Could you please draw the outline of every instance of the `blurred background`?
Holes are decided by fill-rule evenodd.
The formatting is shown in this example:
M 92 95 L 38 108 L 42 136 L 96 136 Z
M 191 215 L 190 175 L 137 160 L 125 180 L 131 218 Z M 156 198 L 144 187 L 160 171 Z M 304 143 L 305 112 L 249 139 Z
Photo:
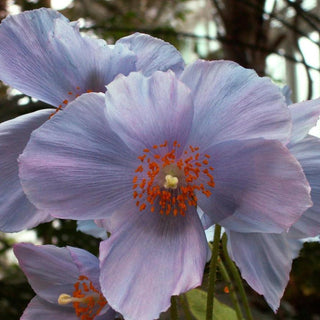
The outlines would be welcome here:
M 295 102 L 320 97 L 320 0 L 156 0 L 16 0 L 0 0 L 0 20 L 9 15 L 42 7 L 50 7 L 60 11 L 71 20 L 78 20 L 83 33 L 105 39 L 110 44 L 122 37 L 137 31 L 147 33 L 170 42 L 181 51 L 187 64 L 199 58 L 208 59 L 227 59 L 235 61 L 245 67 L 255 69 L 260 76 L 268 75 L 280 87 L 288 84 L 292 91 L 291 99 Z M 14 320 L 19 319 L 25 307 L 34 294 L 20 270 L 12 253 L 12 246 L 15 242 L 30 241 L 34 243 L 79 246 L 97 255 L 99 240 L 76 231 L 76 222 L 55 220 L 31 230 L 15 234 L 5 234 L 0 232 L 0 320 Z M 256 320 L 278 319 L 293 320 L 320 320 L 320 248 L 319 237 L 305 242 L 299 258 L 294 261 L 291 277 L 278 313 L 274 315 L 262 298 L 247 287 Z M 0 122 L 46 107 L 44 103 L 30 98 L 0 83 Z M 224 285 L 220 279 L 219 296 L 228 304 L 228 294 L 223 291 Z M 313 133 L 320 135 L 319 129 L 314 129 Z

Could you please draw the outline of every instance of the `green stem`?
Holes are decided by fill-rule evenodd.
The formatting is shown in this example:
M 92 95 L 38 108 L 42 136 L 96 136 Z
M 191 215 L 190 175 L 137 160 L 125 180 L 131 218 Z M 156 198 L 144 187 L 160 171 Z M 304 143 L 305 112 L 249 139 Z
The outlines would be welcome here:
M 191 313 L 189 309 L 189 307 L 186 296 L 184 294 L 179 296 L 180 300 L 178 301 L 180 301 L 184 312 L 185 318 L 185 320 L 193 320 L 192 314 Z
M 215 289 L 217 262 L 219 253 L 219 249 L 221 230 L 221 226 L 216 224 L 215 227 L 214 237 L 213 242 L 212 251 L 212 255 L 210 263 L 209 275 L 209 279 L 207 297 L 207 305 L 206 316 L 206 320 L 212 320 L 213 318 L 214 293 Z
M 235 288 L 228 273 L 226 268 L 224 264 L 220 258 L 218 258 L 218 263 L 219 269 L 224 280 L 226 281 L 228 289 L 229 289 L 230 296 L 232 301 L 237 315 L 237 319 L 239 320 L 243 320 L 244 319 L 242 313 L 238 297 L 237 296 Z
M 240 295 L 242 300 L 244 309 L 248 320 L 253 320 L 253 316 L 252 316 L 247 297 L 240 274 L 239 273 L 238 269 L 230 257 L 228 253 L 227 246 L 227 235 L 224 233 L 222 237 L 222 245 L 224 257 L 230 271 L 239 290 Z
M 172 296 L 171 299 L 170 316 L 171 320 L 178 320 L 178 316 L 177 301 L 175 296 Z

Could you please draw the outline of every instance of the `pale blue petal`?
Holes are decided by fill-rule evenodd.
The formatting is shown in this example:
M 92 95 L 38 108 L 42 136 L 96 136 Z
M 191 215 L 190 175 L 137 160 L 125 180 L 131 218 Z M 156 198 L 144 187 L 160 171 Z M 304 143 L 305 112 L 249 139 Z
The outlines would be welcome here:
M 198 205 L 197 207 L 197 211 L 202 224 L 204 228 L 205 229 L 206 229 L 210 227 L 214 224 L 212 220 L 209 215 L 208 215 L 205 213 L 204 212 Z
M 107 239 L 107 233 L 105 229 L 100 227 L 96 224 L 94 220 L 80 220 L 78 221 L 77 222 L 77 231 L 80 231 L 84 233 L 92 236 L 97 238 L 104 239 L 104 240 Z
M 14 252 L 19 262 L 21 268 L 27 277 L 28 281 L 35 292 L 43 299 L 51 303 L 57 303 L 60 294 L 65 293 L 72 296 L 74 289 L 74 284 L 77 282 L 80 275 L 79 270 L 72 258 L 69 251 L 65 248 L 59 248 L 52 245 L 36 246 L 30 243 L 19 243 L 14 246 Z M 73 309 L 72 306 L 67 306 L 69 307 Z
M 320 98 L 318 99 L 305 101 L 303 102 L 290 105 L 289 108 L 292 118 L 293 124 L 291 137 L 289 146 L 290 146 L 302 139 L 307 135 L 311 128 L 315 126 L 319 118 L 320 114 Z
M 4 122 L 0 124 L 0 170 L 1 174 L 0 181 L 0 230 L 4 232 L 15 232 L 34 227 L 40 223 L 49 221 L 52 219 L 49 214 L 38 210 L 34 205 L 29 202 L 24 193 L 20 184 L 18 173 L 18 166 L 17 161 L 18 157 L 22 152 L 30 138 L 31 132 L 39 127 L 47 120 L 54 109 L 48 109 L 35 112 L 15 118 L 15 119 Z
M 293 103 L 291 99 L 292 92 L 291 88 L 287 85 L 285 85 L 281 90 L 285 98 L 286 102 L 287 105 L 291 105 Z
M 26 94 L 55 106 L 64 105 L 68 101 L 72 101 L 76 96 L 88 91 L 105 91 L 105 85 L 111 81 L 119 73 L 127 74 L 135 69 L 136 56 L 127 48 L 120 45 L 110 48 L 105 41 L 81 36 L 76 24 L 70 22 L 59 13 L 50 9 L 42 8 L 38 10 L 27 11 L 17 15 L 10 16 L 3 20 L 0 27 L 0 66 L 1 74 L 0 79 L 11 86 Z
M 134 171 L 140 163 L 136 155 L 128 149 L 121 140 L 110 128 L 104 113 L 104 94 L 91 93 L 83 95 L 73 102 L 65 109 L 54 116 L 39 129 L 34 132 L 24 152 L 20 158 L 20 173 L 21 183 L 30 200 L 41 209 L 48 210 L 53 216 L 81 220 L 96 219 L 103 218 L 120 205 L 132 197 L 132 180 L 135 173 Z
M 176 78 L 173 72 L 169 71 L 165 73 L 161 72 L 156 72 L 150 77 L 145 77 L 140 73 L 132 73 L 127 77 L 119 77 L 107 86 L 106 99 L 106 113 L 112 128 L 127 144 L 131 149 L 137 152 L 142 151 L 146 148 L 152 149 L 153 145 L 159 145 L 167 141 L 170 148 L 175 139 L 181 146 L 182 150 L 187 141 L 192 123 L 193 113 L 193 106 L 190 91 L 185 85 Z
M 77 248 L 69 246 L 66 249 L 68 250 L 72 260 L 77 267 L 78 268 L 78 272 L 80 275 L 84 275 L 88 277 L 93 284 L 96 289 L 100 291 L 99 276 L 100 272 L 99 267 L 99 262 L 98 258 L 87 251 Z
M 281 234 L 273 234 L 251 233 L 249 234 L 230 231 L 228 232 L 228 250 L 233 260 L 235 261 L 241 272 L 241 275 L 256 292 L 263 295 L 274 312 L 278 309 L 282 295 L 288 282 L 293 258 L 295 258 L 303 243 L 296 241 L 289 242 L 285 233 Z
M 197 143 L 201 143 L 201 147 L 207 147 L 222 141 L 259 138 L 271 139 L 275 139 L 288 143 L 291 125 L 289 112 L 280 89 L 276 86 L 267 78 L 261 78 L 252 70 L 245 69 L 233 62 L 227 61 L 215 61 L 211 62 L 199 60 L 187 67 L 181 76 L 181 80 L 191 89 L 194 101 L 195 114 L 193 131 L 191 144 Z
M 211 164 L 214 168 L 213 174 L 215 186 L 212 190 L 213 194 L 208 198 L 200 193 L 197 195 L 200 208 L 215 222 L 231 230 L 241 232 L 266 232 L 279 233 L 289 228 L 302 214 L 307 208 L 311 206 L 309 185 L 298 162 L 280 142 L 255 139 L 246 141 L 231 141 L 222 143 L 207 150 L 210 157 Z
M 114 221 L 116 229 L 108 240 L 103 241 L 100 246 L 101 276 L 100 280 L 102 291 L 111 307 L 122 314 L 125 319 L 136 320 L 158 319 L 160 313 L 170 307 L 170 295 L 178 295 L 201 284 L 202 277 L 207 255 L 207 244 L 204 232 L 199 218 L 194 207 L 187 211 L 185 216 L 161 215 L 157 212 L 150 212 L 149 208 L 141 212 L 133 204 L 124 207 L 115 214 L 114 220 L 118 217 L 120 221 Z
M 300 141 L 290 145 L 290 150 L 300 163 L 311 187 L 311 198 L 313 202 L 313 206 L 307 210 L 295 224 L 291 227 L 289 234 L 291 237 L 302 238 L 315 236 L 320 234 L 320 139 L 309 135 L 307 137 Z
M 42 320 L 79 320 L 73 308 L 68 307 L 50 303 L 42 299 L 38 296 L 35 296 L 30 302 L 24 312 L 20 320 L 33 320 L 37 319 Z
M 160 39 L 151 36 L 146 34 L 136 33 L 135 34 L 125 37 L 117 41 L 117 45 L 119 43 L 126 46 L 135 53 L 137 57 L 136 70 L 139 71 L 141 70 L 143 74 L 147 76 L 151 75 L 154 71 L 166 71 L 170 69 L 176 73 L 176 74 L 180 74 L 183 70 L 184 66 L 184 62 L 180 53 L 175 47 L 168 43 Z

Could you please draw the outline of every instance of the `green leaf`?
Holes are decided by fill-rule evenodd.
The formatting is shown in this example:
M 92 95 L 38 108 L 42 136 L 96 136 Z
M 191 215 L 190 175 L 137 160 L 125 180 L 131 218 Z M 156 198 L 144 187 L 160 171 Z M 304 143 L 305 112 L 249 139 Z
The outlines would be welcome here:
M 185 294 L 187 298 L 190 310 L 194 317 L 198 320 L 206 320 L 206 315 L 207 293 L 199 289 L 194 289 L 189 291 Z M 214 300 L 213 317 L 214 320 L 237 320 L 237 316 L 235 311 L 215 298 Z

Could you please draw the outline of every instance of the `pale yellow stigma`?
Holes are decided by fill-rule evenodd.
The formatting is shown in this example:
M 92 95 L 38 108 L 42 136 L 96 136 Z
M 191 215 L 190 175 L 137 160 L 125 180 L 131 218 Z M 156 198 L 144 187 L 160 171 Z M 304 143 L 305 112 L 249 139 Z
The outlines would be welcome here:
M 178 185 L 179 180 L 178 179 L 178 178 L 173 176 L 169 174 L 165 176 L 165 180 L 164 187 L 167 189 L 176 189 Z
M 64 294 L 60 294 L 60 296 L 58 298 L 58 304 L 61 305 L 65 305 L 70 303 L 79 302 L 85 303 L 87 298 L 81 298 L 73 297 L 67 294 L 63 293 Z

